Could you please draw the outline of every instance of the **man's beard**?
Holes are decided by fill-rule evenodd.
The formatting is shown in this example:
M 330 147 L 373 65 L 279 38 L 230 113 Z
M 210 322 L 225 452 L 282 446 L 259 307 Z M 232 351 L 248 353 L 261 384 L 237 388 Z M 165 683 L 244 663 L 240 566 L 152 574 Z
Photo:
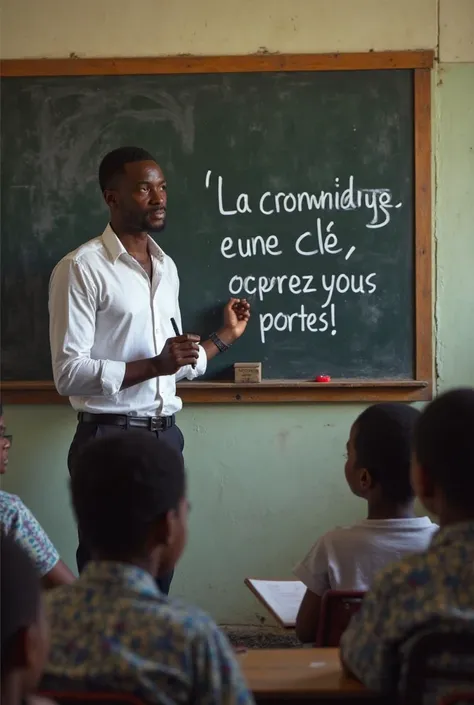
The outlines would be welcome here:
M 144 232 L 151 233 L 158 233 L 163 231 L 166 226 L 166 213 L 163 220 L 155 225 L 150 222 L 146 214 L 140 214 L 139 219 L 136 213 L 128 213 L 127 217 L 124 218 L 125 229 L 131 233 L 140 233 Z
M 165 217 L 162 221 L 162 222 L 156 225 L 153 225 L 150 223 L 145 219 L 144 222 L 144 227 L 143 229 L 149 233 L 157 233 L 161 232 L 165 229 L 166 225 L 166 214 Z

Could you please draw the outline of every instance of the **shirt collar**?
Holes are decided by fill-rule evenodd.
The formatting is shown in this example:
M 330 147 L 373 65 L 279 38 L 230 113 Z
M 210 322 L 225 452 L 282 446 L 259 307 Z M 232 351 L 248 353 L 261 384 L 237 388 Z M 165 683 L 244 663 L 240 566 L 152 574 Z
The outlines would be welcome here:
M 102 241 L 114 264 L 122 254 L 128 254 L 126 250 L 109 223 L 102 234 Z M 148 234 L 148 245 L 150 254 L 158 259 L 161 264 L 164 260 L 164 252 Z
M 110 561 L 90 561 L 86 566 L 78 579 L 78 583 L 87 584 L 112 584 L 137 593 L 143 595 L 156 597 L 161 596 L 160 592 L 153 577 L 145 570 L 136 566 L 129 564 Z
M 474 521 L 468 521 L 447 525 L 449 526 L 442 527 L 435 535 L 430 548 L 439 548 L 451 544 L 464 544 L 467 542 L 471 543 L 474 542 Z

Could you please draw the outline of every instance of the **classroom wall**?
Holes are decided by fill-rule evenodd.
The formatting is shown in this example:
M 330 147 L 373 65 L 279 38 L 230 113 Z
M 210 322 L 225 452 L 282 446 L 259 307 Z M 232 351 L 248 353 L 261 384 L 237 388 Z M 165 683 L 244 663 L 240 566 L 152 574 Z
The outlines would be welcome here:
M 474 327 L 473 322 L 474 278 L 471 271 L 474 260 L 474 128 L 474 2 L 470 0 L 298 0 L 171 0 L 131 2 L 127 0 L 81 0 L 81 4 L 60 0 L 2 0 L 1 58 L 81 56 L 151 55 L 173 53 L 242 53 L 259 51 L 310 52 L 438 48 L 441 64 L 433 77 L 433 131 L 435 267 L 437 294 L 435 311 L 437 372 L 441 388 L 462 384 L 474 384 Z M 336 524 L 351 522 L 363 516 L 364 506 L 347 492 L 343 477 L 344 448 L 351 422 L 363 407 L 357 405 L 227 406 L 190 406 L 179 415 L 186 438 L 192 508 L 190 545 L 176 576 L 174 591 L 210 611 L 219 621 L 231 624 L 257 623 L 264 614 L 242 585 L 245 575 L 284 577 L 317 535 Z M 19 493 L 33 509 L 70 565 L 74 565 L 75 533 L 67 492 L 66 454 L 75 428 L 74 413 L 67 407 L 7 407 L 7 422 L 15 437 L 5 489 Z

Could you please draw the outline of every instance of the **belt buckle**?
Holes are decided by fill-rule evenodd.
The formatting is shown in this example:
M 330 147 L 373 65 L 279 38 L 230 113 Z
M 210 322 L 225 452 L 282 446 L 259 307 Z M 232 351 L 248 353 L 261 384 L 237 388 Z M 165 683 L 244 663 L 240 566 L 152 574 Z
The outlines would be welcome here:
M 150 420 L 150 425 L 149 427 L 151 432 L 156 432 L 161 430 L 161 419 L 158 417 L 151 417 Z

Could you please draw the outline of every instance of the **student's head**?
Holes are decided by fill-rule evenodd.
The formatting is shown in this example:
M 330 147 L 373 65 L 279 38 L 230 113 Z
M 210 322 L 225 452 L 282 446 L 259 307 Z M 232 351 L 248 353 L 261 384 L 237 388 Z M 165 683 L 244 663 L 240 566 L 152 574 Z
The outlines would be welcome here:
M 396 403 L 380 403 L 369 407 L 358 417 L 352 426 L 347 444 L 347 460 L 345 468 L 346 478 L 351 489 L 357 496 L 367 499 L 371 498 L 391 504 L 406 504 L 414 499 L 414 493 L 411 485 L 410 474 L 413 435 L 416 422 L 419 417 L 419 411 L 408 405 Z
M 3 412 L 3 407 L 0 401 L 0 475 L 5 474 L 7 469 L 8 461 L 9 450 L 11 446 L 12 437 L 6 434 L 6 427 Z
M 103 159 L 99 168 L 99 183 L 105 200 L 110 209 L 112 224 L 129 234 L 148 232 L 159 232 L 165 227 L 167 202 L 166 183 L 164 174 L 152 155 L 143 149 L 136 147 L 121 147 L 107 154 Z
M 180 453 L 150 432 L 124 431 L 91 441 L 86 445 L 77 460 L 71 480 L 72 500 L 82 538 L 95 559 L 125 562 L 141 565 L 155 575 L 169 573 L 178 560 L 185 546 L 187 530 L 187 506 L 184 463 Z
M 450 391 L 438 397 L 425 408 L 416 426 L 414 446 L 414 461 L 412 471 L 412 481 L 417 495 L 428 510 L 439 516 L 441 524 L 474 518 L 474 389 L 467 388 Z
M 48 655 L 49 645 L 49 632 L 44 612 L 39 578 L 35 566 L 23 549 L 10 538 L 2 535 L 0 539 L 1 589 L 1 690 L 6 702 L 19 701 L 34 690 L 40 679 Z

